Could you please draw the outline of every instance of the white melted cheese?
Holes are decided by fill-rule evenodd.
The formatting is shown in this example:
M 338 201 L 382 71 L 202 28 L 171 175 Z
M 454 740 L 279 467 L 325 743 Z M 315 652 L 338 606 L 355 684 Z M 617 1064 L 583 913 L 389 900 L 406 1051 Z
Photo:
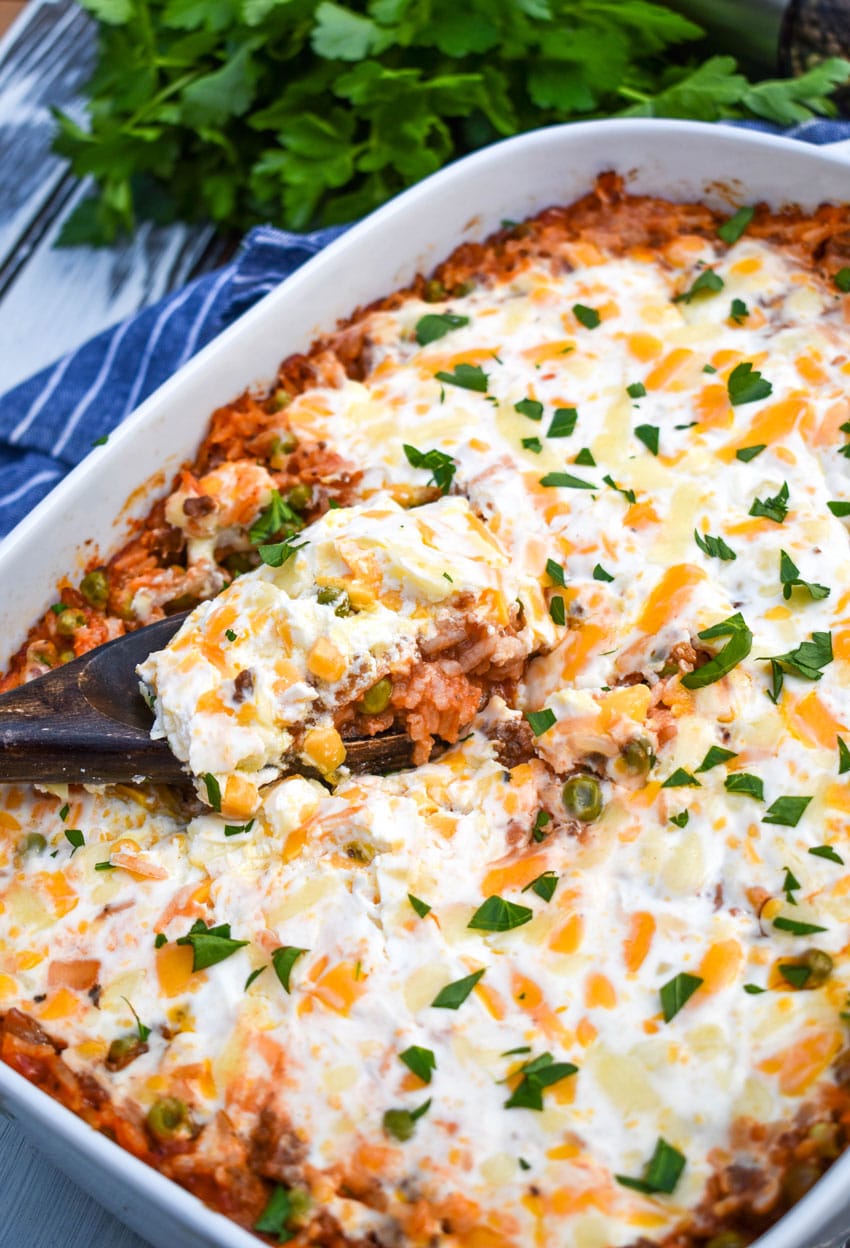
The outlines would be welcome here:
M 331 639 L 364 687 L 427 628 L 448 594 L 510 584 L 528 603 L 535 657 L 519 693 L 519 711 L 553 712 L 538 752 L 560 776 L 592 757 L 602 773 L 603 814 L 582 829 L 556 818 L 532 835 L 539 809 L 560 803 L 559 785 L 539 760 L 504 769 L 482 729 L 517 718 L 497 698 L 468 739 L 438 760 L 400 776 L 343 779 L 333 791 L 299 777 L 274 784 L 252 824 L 237 832 L 215 813 L 182 824 L 122 793 L 75 794 L 63 824 L 59 798 L 11 788 L 1 811 L 0 1008 L 19 1004 L 68 1041 L 67 1060 L 144 1110 L 164 1091 L 186 1098 L 200 1122 L 222 1109 L 248 1135 L 265 1099 L 293 1122 L 318 1178 L 313 1191 L 349 1233 L 388 1243 L 596 1248 L 664 1237 L 700 1199 L 713 1168 L 742 1156 L 733 1123 L 788 1121 L 817 1094 L 845 1040 L 850 789 L 839 771 L 837 735 L 850 732 L 850 569 L 847 530 L 826 503 L 850 498 L 840 425 L 847 417 L 848 336 L 840 305 L 788 256 L 745 237 L 727 254 L 701 242 L 665 265 L 644 257 L 526 270 L 442 306 L 410 302 L 368 318 L 377 361 L 367 380 L 304 393 L 287 412 L 297 435 L 322 439 L 365 470 L 362 505 L 322 517 L 289 563 L 246 576 L 194 614 L 175 644 L 143 670 L 158 694 L 159 725 L 195 772 L 267 769 L 285 748 L 292 723 L 333 706 L 335 682 L 324 689 L 299 666 L 319 637 Z M 728 636 L 700 642 L 696 634 L 740 612 L 753 636 L 751 650 L 725 679 L 691 691 L 665 669 L 677 645 L 720 651 Z M 406 512 L 391 505 L 428 479 L 406 459 L 403 443 L 453 456 L 457 497 Z M 366 549 L 381 570 L 372 605 L 344 620 L 315 602 L 316 586 L 350 576 Z M 543 1110 L 506 1107 L 522 1064 L 546 1053 L 579 1069 L 543 1090 Z M 674 1193 L 652 1197 L 620 1185 L 614 1175 L 640 1177 L 660 1137 L 687 1159 Z M 192 973 L 190 950 L 175 943 L 199 917 L 249 943 L 215 966 Z M 768 656 L 785 655 L 816 634 L 830 634 L 831 654 L 807 681 L 791 670 L 774 705 Z M 198 712 L 202 699 L 248 665 L 254 671 L 257 713 Z M 822 988 L 794 991 L 776 968 L 814 946 L 832 955 L 835 969 Z M 114 1076 L 102 1068 L 110 1040 L 134 1028 L 127 1001 L 152 1030 L 149 1051 Z M 530 909 L 530 921 L 501 933 L 470 928 L 470 919 L 490 895 Z M 744 361 L 764 375 L 772 393 L 734 407 L 728 402 L 728 375 Z M 470 322 L 421 349 L 412 338 L 420 316 L 448 309 Z M 100 1003 L 63 984 L 63 965 L 94 958 Z M 667 1023 L 659 990 L 682 971 L 702 982 Z M 432 1099 L 405 1143 L 382 1130 L 386 1110 L 418 1108 Z M 462 362 L 485 370 L 486 395 L 434 379 Z M 701 261 L 723 277 L 723 291 L 679 303 Z M 637 736 L 656 756 L 648 777 L 624 771 L 619 753 Z M 484 974 L 456 1011 L 433 1006 L 440 989 L 479 970 Z M 426 1087 L 398 1057 L 413 1044 L 433 1051 L 435 1067 Z M 286 992 L 270 961 L 281 945 L 300 948 Z M 774 498 L 788 485 L 783 522 L 750 514 L 754 500 Z M 781 551 L 825 597 L 780 581 Z M 383 1204 L 359 1201 L 345 1175 L 379 1184 Z M 557 408 L 577 410 L 573 433 L 547 436 Z M 735 559 L 706 555 L 693 531 L 723 540 Z M 740 772 L 760 780 L 764 798 L 726 786 Z M 600 326 L 588 330 L 570 310 L 577 303 L 600 311 Z M 549 901 L 527 886 L 547 871 L 558 877 Z M 554 625 L 539 604 L 563 598 L 566 625 Z M 548 473 L 568 473 L 585 486 L 542 485 Z M 543 405 L 540 421 L 515 410 L 523 398 Z M 712 745 L 734 755 L 700 772 Z M 21 847 L 29 830 L 46 838 L 45 852 Z M 73 852 L 63 828 L 81 828 L 86 844 Z M 296 668 L 282 693 L 276 686 L 282 660 Z M 733 297 L 748 305 L 740 325 L 728 316 Z M 547 559 L 564 567 L 565 588 L 546 572 Z M 781 798 L 811 798 L 792 818 Z M 824 929 L 796 935 L 786 921 Z

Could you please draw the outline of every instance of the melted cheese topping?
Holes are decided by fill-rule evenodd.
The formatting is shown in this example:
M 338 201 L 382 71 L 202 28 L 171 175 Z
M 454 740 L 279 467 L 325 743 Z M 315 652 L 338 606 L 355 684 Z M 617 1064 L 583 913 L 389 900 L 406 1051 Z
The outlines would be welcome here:
M 305 535 L 309 544 L 280 570 L 263 568 L 197 611 L 173 646 L 144 669 L 160 695 L 159 723 L 195 771 L 264 768 L 282 751 L 295 718 L 332 705 L 338 684 L 307 682 L 299 664 L 319 637 L 330 639 L 364 687 L 433 622 L 434 608 L 454 591 L 515 584 L 526 602 L 562 600 L 563 626 L 532 610 L 535 652 L 513 711 L 495 697 L 464 742 L 438 760 L 402 775 L 342 780 L 333 791 L 299 777 L 275 784 L 253 822 L 237 830 L 213 813 L 182 824 L 115 792 L 74 796 L 63 824 L 57 798 L 11 789 L 4 800 L 0 929 L 0 1007 L 20 1003 L 68 1040 L 67 1060 L 143 1110 L 164 1092 L 184 1097 L 202 1122 L 221 1108 L 248 1134 L 265 1099 L 288 1117 L 306 1147 L 314 1195 L 352 1236 L 374 1232 L 383 1243 L 592 1248 L 663 1238 L 700 1199 L 713 1168 L 741 1155 L 734 1123 L 787 1121 L 824 1086 L 845 1034 L 840 1016 L 849 986 L 848 789 L 839 771 L 838 739 L 850 723 L 850 583 L 847 530 L 826 504 L 849 496 L 839 428 L 847 418 L 847 330 L 836 298 L 784 253 L 745 238 L 728 251 L 690 242 L 665 266 L 650 256 L 527 269 L 443 306 L 410 301 L 368 317 L 374 364 L 367 380 L 306 391 L 286 413 L 296 434 L 325 440 L 364 469 L 363 506 L 327 515 Z M 457 498 L 406 512 L 386 504 L 387 492 L 403 502 L 428 476 L 408 462 L 403 443 L 453 457 Z M 686 675 L 742 632 L 697 636 L 739 613 L 753 644 L 722 679 L 689 689 Z M 641 1177 L 660 1137 L 687 1161 L 672 1194 L 650 1195 L 620 1184 L 615 1175 Z M 176 943 L 199 918 L 247 943 L 210 968 L 193 972 L 190 947 Z M 260 692 L 245 723 L 231 707 L 198 713 L 202 697 L 249 662 Z M 570 821 L 559 784 L 575 768 L 596 773 L 605 805 L 594 823 Z M 366 578 L 375 599 L 349 620 L 316 603 L 316 586 L 352 577 Z M 152 1031 L 147 1052 L 112 1076 L 101 1065 L 111 1039 L 134 1026 L 128 1002 Z M 538 1087 L 540 1107 L 508 1105 L 524 1081 L 522 1066 L 545 1055 L 578 1068 Z M 492 739 L 515 730 L 521 713 L 532 714 L 539 756 L 505 769 Z M 814 946 L 834 959 L 832 975 L 799 988 L 782 973 Z M 413 337 L 421 316 L 448 311 L 469 321 L 422 348 Z M 484 930 L 473 918 L 491 896 L 511 903 L 506 930 Z M 747 363 L 772 389 L 736 404 L 735 371 Z M 723 278 L 723 290 L 675 302 L 707 265 Z M 414 1045 L 434 1054 L 428 1086 L 398 1056 Z M 386 1110 L 421 1110 L 404 1141 L 383 1127 Z M 685 974 L 700 982 L 671 1014 L 668 985 Z M 287 989 L 273 968 L 275 949 L 296 948 Z M 452 1009 L 439 1005 L 440 991 L 479 972 Z M 457 386 L 464 364 L 487 375 L 483 392 Z M 97 1008 L 78 984 L 89 973 L 101 987 Z M 24 829 L 45 837 L 45 850 L 19 848 Z M 85 843 L 75 850 L 63 832 L 80 828 Z M 784 689 L 771 685 L 784 655 Z M 804 668 L 798 646 L 815 645 Z

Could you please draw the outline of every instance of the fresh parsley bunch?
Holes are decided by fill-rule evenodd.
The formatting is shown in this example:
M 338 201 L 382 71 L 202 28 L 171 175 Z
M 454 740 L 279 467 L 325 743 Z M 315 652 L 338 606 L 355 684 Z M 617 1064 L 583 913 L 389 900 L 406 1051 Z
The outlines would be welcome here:
M 88 131 L 59 111 L 55 150 L 69 158 L 76 175 L 93 177 L 97 192 L 82 202 L 63 230 L 62 243 L 105 243 L 140 220 L 207 219 L 240 230 L 265 220 L 296 229 L 357 218 L 454 158 L 495 139 L 558 121 L 612 114 L 698 118 L 757 117 L 787 125 L 832 110 L 827 94 L 850 75 L 848 62 L 831 59 L 796 80 L 749 83 L 730 56 L 714 56 L 700 64 L 683 60 L 680 46 L 701 36 L 700 28 L 659 3 L 642 0 L 351 0 L 346 5 L 332 0 L 80 0 L 99 21 L 99 60 L 90 87 Z

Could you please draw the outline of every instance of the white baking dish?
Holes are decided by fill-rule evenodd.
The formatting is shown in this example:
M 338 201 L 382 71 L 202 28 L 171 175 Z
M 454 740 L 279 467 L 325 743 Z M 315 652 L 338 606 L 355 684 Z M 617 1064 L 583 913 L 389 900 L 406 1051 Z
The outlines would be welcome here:
M 721 208 L 764 199 L 776 208 L 789 201 L 811 209 L 824 200 L 850 200 L 848 155 L 754 132 L 685 122 L 635 120 L 592 122 L 543 130 L 495 145 L 448 168 L 397 198 L 318 255 L 187 364 L 33 511 L 0 546 L 0 581 L 15 588 L 0 604 L 0 628 L 10 655 L 51 599 L 58 578 L 91 559 L 93 543 L 106 554 L 119 543 L 131 516 L 146 513 L 152 496 L 196 448 L 212 410 L 247 387 L 272 378 L 278 362 L 355 309 L 407 283 L 418 270 L 428 270 L 462 241 L 484 238 L 503 218 L 520 219 L 554 203 L 568 203 L 588 190 L 599 172 L 613 168 L 626 175 L 630 189 L 677 199 L 702 200 Z M 0 1064 L 0 1103 L 53 1161 L 127 1223 L 161 1248 L 256 1245 L 256 1239 L 105 1139 L 8 1068 Z M 759 1241 L 759 1248 L 808 1248 L 850 1229 L 850 1153 L 846 1154 L 799 1205 Z

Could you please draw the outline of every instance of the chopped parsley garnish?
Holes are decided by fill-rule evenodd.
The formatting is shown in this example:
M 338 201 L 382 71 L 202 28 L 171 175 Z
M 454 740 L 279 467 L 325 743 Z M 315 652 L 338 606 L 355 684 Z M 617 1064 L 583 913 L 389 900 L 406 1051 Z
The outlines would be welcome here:
M 802 886 L 796 878 L 791 870 L 787 866 L 783 868 L 785 873 L 781 889 L 785 894 L 787 904 L 796 906 L 797 902 L 793 895 L 794 892 L 799 890 Z
M 403 444 L 403 450 L 408 461 L 412 467 L 426 469 L 432 473 L 429 483 L 433 483 L 445 495 L 452 483 L 456 470 L 455 460 L 449 455 L 436 449 L 423 452 L 408 444 Z
M 70 805 L 66 802 L 61 808 L 58 813 L 61 821 L 66 821 L 70 812 Z
M 758 995 L 766 992 L 767 989 L 751 983 L 743 984 L 743 990 L 750 995 Z
M 596 462 L 591 451 L 587 448 L 582 448 L 573 459 L 573 463 L 580 466 L 596 466 Z
M 733 561 L 737 558 L 736 554 L 721 537 L 715 537 L 708 534 L 702 535 L 694 528 L 694 538 L 699 548 L 709 557 L 715 557 L 725 561 Z
M 541 453 L 543 448 L 541 440 L 535 436 L 521 439 L 521 444 L 523 448 L 537 454 Z
M 700 781 L 697 780 L 695 776 L 683 768 L 679 767 L 674 770 L 660 786 L 662 788 L 689 787 L 701 787 Z
M 94 870 L 99 872 L 115 870 L 116 866 L 107 860 L 106 860 L 95 863 Z
M 559 472 L 553 472 L 547 474 L 540 480 L 540 484 L 546 487 L 553 487 L 594 490 L 599 488 L 593 483 L 589 482 L 567 473 Z
M 399 1054 L 400 1059 L 408 1068 L 414 1074 L 425 1084 L 430 1084 L 432 1075 L 432 1071 L 436 1069 L 436 1062 L 434 1053 L 429 1049 L 414 1045 Z
M 730 401 L 734 407 L 761 400 L 770 396 L 772 392 L 772 385 L 748 362 L 741 362 L 730 373 L 727 383 L 727 389 Z
M 659 989 L 664 1021 L 669 1023 L 682 1008 L 704 982 L 703 978 L 681 971 Z
M 241 825 L 232 825 L 226 824 L 224 828 L 224 833 L 225 837 L 230 837 L 249 832 L 253 826 L 255 821 L 252 819 L 246 823 Z
M 702 762 L 696 769 L 696 774 L 708 771 L 721 764 L 737 757 L 736 753 L 725 748 L 713 745 L 708 750 Z
M 741 325 L 749 315 L 749 310 L 745 302 L 738 298 L 732 300 L 730 312 L 730 319 L 735 323 Z
M 204 782 L 207 794 L 208 803 L 215 811 L 220 812 L 221 808 L 221 791 L 219 783 L 216 777 L 211 773 L 205 773 L 201 778 Z
M 648 1164 L 641 1179 L 615 1174 L 614 1178 L 622 1185 L 646 1194 L 664 1193 L 669 1194 L 673 1192 L 686 1165 L 686 1160 L 683 1154 L 659 1137 L 653 1155 Z
M 559 626 L 565 626 L 566 618 L 565 606 L 563 597 L 559 595 L 554 595 L 549 604 L 549 614 L 554 623 Z
M 850 292 L 850 267 L 845 266 L 838 270 L 834 275 L 834 284 L 841 292 L 846 293 Z
M 534 421 L 541 421 L 544 409 L 542 402 L 528 398 L 524 398 L 514 405 L 514 410 L 520 414 Z
M 271 955 L 273 968 L 286 993 L 290 994 L 290 977 L 295 961 L 309 950 L 303 948 L 287 945 L 277 948 Z
M 773 920 L 773 928 L 798 936 L 813 935 L 828 930 L 822 926 L 810 923 L 794 920 L 783 916 L 779 916 Z
M 840 865 L 844 865 L 844 860 L 831 845 L 822 845 L 809 848 L 808 853 L 815 856 L 831 861 Z
M 414 1135 L 416 1121 L 427 1112 L 431 1104 L 430 1098 L 415 1110 L 399 1109 L 390 1109 L 384 1113 L 382 1123 L 385 1132 L 393 1138 L 404 1143 Z
M 229 628 L 225 630 L 225 635 L 227 639 L 231 642 L 235 642 L 237 639 L 237 635 L 235 631 Z
M 829 596 L 830 589 L 822 585 L 808 582 L 800 578 L 798 568 L 785 550 L 780 550 L 780 580 L 783 587 L 783 595 L 786 600 L 791 599 L 794 588 L 800 588 L 808 592 L 812 600 L 821 600 Z
M 657 456 L 659 448 L 659 431 L 658 427 L 646 424 L 637 426 L 634 431 L 636 438 L 642 442 L 653 455 Z
M 163 932 L 156 933 L 154 944 L 154 948 L 159 949 L 168 943 L 168 939 Z
M 551 1054 L 547 1052 L 521 1066 L 518 1073 L 523 1077 L 504 1104 L 505 1108 L 524 1108 L 543 1111 L 543 1090 L 578 1072 L 578 1067 L 571 1062 L 555 1062 Z
M 838 775 L 844 774 L 850 771 L 850 749 L 841 736 L 837 736 L 837 741 L 839 756 L 839 760 Z
M 256 979 L 268 969 L 268 967 L 264 965 L 253 970 L 248 976 L 243 987 L 243 991 L 247 991 Z
M 610 487 L 622 495 L 626 499 L 629 504 L 636 504 L 636 495 L 633 490 L 619 486 L 610 475 L 605 475 L 602 480 Z
M 544 830 L 551 821 L 552 816 L 546 811 L 541 809 L 537 812 L 532 829 L 532 834 L 533 840 L 537 843 L 543 842 L 547 834 Z
M 722 636 L 731 638 L 721 650 L 703 666 L 681 677 L 681 684 L 688 689 L 702 688 L 717 681 L 727 674 L 750 653 L 752 646 L 752 634 L 740 613 L 736 614 L 698 633 L 699 640 L 712 640 Z
M 294 544 L 291 538 L 278 543 L 266 544 L 258 546 L 258 552 L 263 563 L 272 567 L 280 567 L 286 564 L 298 550 L 303 548 L 308 544 L 306 541 Z
M 778 656 L 770 656 L 759 660 L 771 663 L 771 689 L 768 694 L 773 702 L 777 702 L 783 686 L 784 675 L 792 674 L 811 681 L 815 681 L 821 678 L 823 668 L 833 661 L 831 632 L 814 632 L 809 640 L 803 642 L 794 650 Z
M 644 384 L 640 382 L 632 383 L 626 387 L 627 394 L 634 399 L 638 399 L 646 396 L 647 392 Z
M 755 209 L 751 206 L 743 206 L 717 228 L 717 235 L 730 246 L 736 242 L 742 236 L 754 217 Z
M 415 327 L 415 335 L 418 345 L 424 346 L 441 338 L 453 330 L 470 324 L 469 317 L 446 312 L 442 314 L 430 313 L 420 318 Z
M 465 1002 L 474 988 L 485 973 L 485 967 L 449 984 L 441 989 L 431 1003 L 431 1007 L 456 1010 Z
M 703 366 L 702 371 L 705 374 L 716 374 L 717 368 L 713 366 L 709 363 L 708 363 Z
M 284 500 L 277 489 L 272 489 L 270 501 L 249 530 L 248 536 L 252 545 L 256 545 L 266 542 L 287 525 L 301 523 L 298 515 Z
M 736 772 L 726 777 L 724 786 L 727 792 L 749 796 L 759 801 L 764 801 L 763 782 L 761 778 L 746 772 Z
M 65 837 L 72 847 L 72 858 L 74 852 L 85 844 L 85 840 L 83 832 L 79 829 L 65 829 L 64 832 Z
M 177 945 L 191 945 L 193 952 L 193 973 L 202 970 L 225 960 L 250 942 L 232 939 L 230 923 L 209 927 L 199 918 L 192 926 L 187 935 L 177 939 Z
M 526 711 L 524 715 L 532 730 L 535 736 L 540 736 L 553 726 L 556 722 L 556 714 L 549 708 L 545 708 L 540 711 Z
M 795 827 L 812 800 L 811 796 L 785 796 L 774 801 L 762 818 L 762 822 L 782 826 Z
M 747 463 L 755 458 L 766 449 L 766 444 L 758 444 L 748 447 L 739 449 L 736 453 L 736 457 L 739 461 Z
M 476 911 L 467 925 L 469 929 L 493 932 L 501 932 L 508 931 L 528 923 L 534 917 L 531 908 L 508 901 L 497 895 L 492 895 L 486 899 Z
M 597 563 L 593 569 L 592 576 L 594 580 L 605 582 L 613 582 L 614 576 L 607 572 L 600 563 Z
M 850 516 L 850 502 L 846 501 L 835 500 L 827 502 L 827 505 L 832 514 L 837 517 L 843 517 Z
M 576 427 L 578 416 L 577 409 L 573 407 L 562 407 L 555 410 L 552 420 L 546 434 L 550 438 L 558 438 L 572 435 Z
M 597 328 L 601 321 L 600 315 L 596 310 L 581 304 L 576 303 L 572 308 L 573 313 L 578 321 L 586 328 L 591 329 Z
M 297 1232 L 291 1226 L 292 1221 L 305 1213 L 309 1205 L 309 1198 L 306 1192 L 299 1189 L 293 1191 L 278 1183 L 274 1189 L 259 1219 L 254 1225 L 254 1229 L 277 1239 L 278 1243 L 283 1244 L 294 1238 Z
M 764 517 L 780 524 L 784 521 L 788 511 L 789 489 L 786 481 L 781 488 L 776 496 L 763 500 L 756 498 L 751 507 L 748 514 L 755 517 Z
M 686 808 L 675 815 L 670 816 L 670 822 L 680 828 L 684 828 L 689 823 L 689 811 Z
M 489 380 L 488 376 L 479 365 L 471 365 L 467 363 L 459 363 L 452 372 L 438 371 L 435 376 L 439 381 L 464 389 L 480 393 L 486 393 Z
M 552 581 L 556 584 L 562 587 L 566 587 L 566 572 L 562 565 L 558 564 L 555 560 L 548 558 L 546 562 L 545 570 Z
M 696 278 L 688 290 L 673 297 L 673 303 L 685 302 L 690 303 L 696 295 L 716 293 L 724 288 L 724 280 L 713 270 L 706 267 Z
M 548 903 L 551 899 L 558 885 L 559 877 L 553 870 L 547 870 L 522 888 L 523 893 L 531 890 L 544 901 Z
M 777 969 L 786 982 L 796 989 L 804 988 L 812 973 L 812 968 L 804 964 L 783 964 L 779 963 Z
M 420 918 L 426 917 L 431 911 L 432 907 L 428 904 L 412 894 L 407 894 L 409 903 Z

